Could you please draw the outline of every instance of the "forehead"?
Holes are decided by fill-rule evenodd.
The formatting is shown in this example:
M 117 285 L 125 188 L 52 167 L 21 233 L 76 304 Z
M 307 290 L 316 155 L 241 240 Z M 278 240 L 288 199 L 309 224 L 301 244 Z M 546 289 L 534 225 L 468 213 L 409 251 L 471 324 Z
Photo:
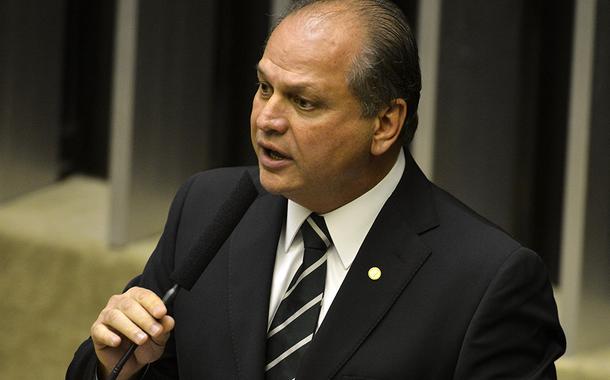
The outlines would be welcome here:
M 296 76 L 304 80 L 324 77 L 339 76 L 345 77 L 353 59 L 360 49 L 362 32 L 355 19 L 346 14 L 329 11 L 323 12 L 302 11 L 289 16 L 281 22 L 273 32 L 270 37 L 259 65 L 260 71 L 266 75 L 268 71 L 283 72 L 287 77 Z

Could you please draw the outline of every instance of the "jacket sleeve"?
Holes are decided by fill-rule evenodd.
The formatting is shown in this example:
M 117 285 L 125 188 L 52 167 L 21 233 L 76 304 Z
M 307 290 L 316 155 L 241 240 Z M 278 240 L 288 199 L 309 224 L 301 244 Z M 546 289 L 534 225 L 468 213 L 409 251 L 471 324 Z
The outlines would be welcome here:
M 194 180 L 194 175 L 180 188 L 172 203 L 164 230 L 158 243 L 147 263 L 143 273 L 130 281 L 124 291 L 134 286 L 141 286 L 152 290 L 158 295 L 162 296 L 164 292 L 172 286 L 169 276 L 173 270 L 174 262 L 173 258 L 174 254 L 176 236 L 184 204 L 190 187 Z M 91 338 L 87 338 L 77 350 L 66 374 L 66 380 L 72 380 L 95 379 L 95 373 L 97 366 L 97 359 Z M 177 378 L 174 357 L 175 357 L 173 339 L 170 337 L 164 354 L 160 360 L 149 367 L 144 374 L 143 379 L 168 379 Z
M 483 296 L 467 330 L 457 363 L 454 379 L 529 379 L 533 380 L 556 379 L 554 361 L 565 352 L 565 337 L 559 323 L 556 306 L 551 285 L 544 265 L 538 255 L 527 249 L 521 247 L 512 253 L 500 267 Z

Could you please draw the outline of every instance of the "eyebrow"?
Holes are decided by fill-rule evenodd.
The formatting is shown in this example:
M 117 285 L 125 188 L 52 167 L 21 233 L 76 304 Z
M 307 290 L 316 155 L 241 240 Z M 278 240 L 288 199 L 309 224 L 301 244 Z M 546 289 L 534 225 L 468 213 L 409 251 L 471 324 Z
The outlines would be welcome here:
M 288 88 L 288 92 L 309 91 L 316 91 L 317 87 L 315 85 L 308 83 L 305 82 L 301 83 L 286 83 L 284 87 Z M 256 67 L 257 74 L 263 77 L 267 77 L 267 76 L 264 71 L 260 66 L 257 62 Z

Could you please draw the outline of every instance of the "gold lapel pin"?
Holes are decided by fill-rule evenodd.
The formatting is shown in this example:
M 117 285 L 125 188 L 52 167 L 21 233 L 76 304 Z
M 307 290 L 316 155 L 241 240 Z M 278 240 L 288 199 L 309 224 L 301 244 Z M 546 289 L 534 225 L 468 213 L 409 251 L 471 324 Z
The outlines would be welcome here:
M 371 280 L 375 281 L 379 280 L 381 276 L 381 272 L 380 268 L 376 267 L 371 267 L 368 272 L 368 276 Z

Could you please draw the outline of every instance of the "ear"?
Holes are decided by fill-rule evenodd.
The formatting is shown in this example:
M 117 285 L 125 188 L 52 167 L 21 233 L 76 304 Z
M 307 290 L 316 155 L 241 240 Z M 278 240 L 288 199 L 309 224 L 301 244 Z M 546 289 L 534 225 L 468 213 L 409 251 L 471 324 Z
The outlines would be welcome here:
M 371 144 L 371 155 L 379 156 L 385 153 L 394 145 L 401 135 L 401 131 L 407 114 L 407 104 L 405 100 L 399 98 L 393 100 L 391 104 L 383 109 L 377 116 L 376 124 Z

